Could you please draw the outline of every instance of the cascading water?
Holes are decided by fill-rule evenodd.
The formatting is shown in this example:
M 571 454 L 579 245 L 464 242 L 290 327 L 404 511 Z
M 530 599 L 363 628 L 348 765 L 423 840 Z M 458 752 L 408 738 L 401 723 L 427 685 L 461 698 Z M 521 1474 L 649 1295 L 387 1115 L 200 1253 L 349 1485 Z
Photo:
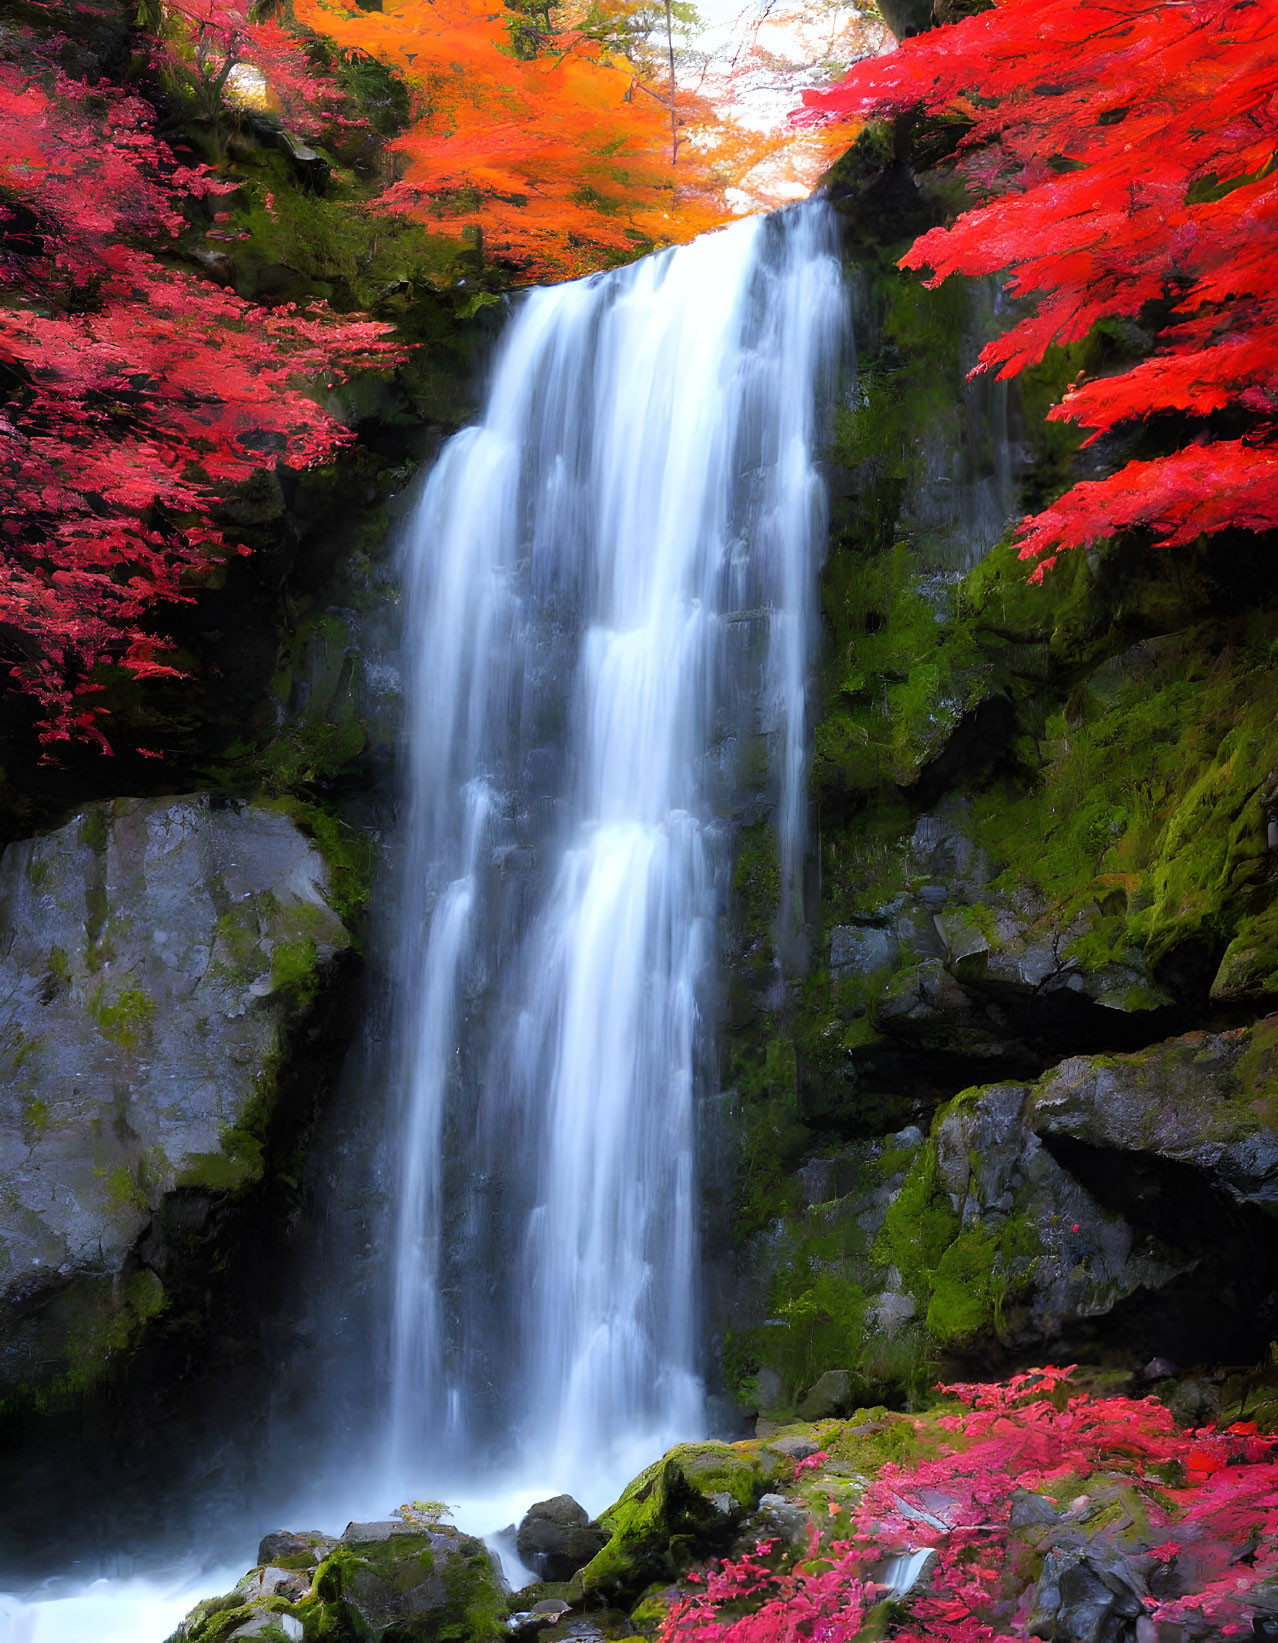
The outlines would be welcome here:
M 844 302 L 829 210 L 813 202 L 768 219 L 753 219 L 609 274 L 529 294 L 509 325 L 483 421 L 447 444 L 423 493 L 407 552 L 405 617 L 409 729 L 394 1054 L 397 1185 L 388 1436 L 392 1472 L 409 1480 L 498 1453 L 595 1499 L 667 1442 L 697 1435 L 703 1421 L 698 1370 L 696 1100 L 712 1083 L 715 961 L 730 864 L 730 814 L 748 750 L 767 746 L 787 910 L 794 920 L 804 821 L 805 698 L 816 574 L 824 543 L 824 495 L 814 456 L 820 412 L 842 345 Z

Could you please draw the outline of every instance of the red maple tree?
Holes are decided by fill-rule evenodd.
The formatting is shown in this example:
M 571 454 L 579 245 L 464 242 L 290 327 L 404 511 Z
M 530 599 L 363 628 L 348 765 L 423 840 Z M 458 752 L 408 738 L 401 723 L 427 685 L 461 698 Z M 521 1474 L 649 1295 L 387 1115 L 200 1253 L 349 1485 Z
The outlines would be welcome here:
M 293 18 L 286 27 L 278 15 L 265 15 L 248 0 L 164 0 L 156 31 L 150 38 L 153 59 L 169 78 L 187 84 L 194 92 L 205 119 L 216 128 L 239 107 L 255 104 L 280 116 L 290 130 L 313 139 L 337 127 L 364 127 L 367 122 L 352 113 L 338 79 L 317 63 L 308 46 L 315 38 L 301 31 Z
M 329 384 L 352 366 L 389 362 L 395 352 L 386 325 L 285 308 L 265 311 L 161 259 L 155 252 L 188 227 L 186 213 L 205 211 L 204 198 L 229 190 L 204 168 L 183 166 L 155 135 L 150 105 L 111 86 L 94 87 L 69 79 L 30 42 L 22 62 L 0 63 L 0 473 L 7 499 L 0 525 L 0 653 L 13 681 L 40 703 L 44 743 L 89 736 L 106 748 L 96 671 L 103 663 L 119 663 L 136 677 L 173 672 L 151 618 L 157 605 L 190 598 L 202 575 L 230 550 L 214 511 L 231 487 L 278 462 L 299 466 L 325 459 L 350 435 L 302 389 L 316 375 Z
M 1148 356 L 1116 375 L 1077 382 L 1049 415 L 1093 429 L 1090 440 L 1126 425 L 1154 419 L 1162 453 L 1131 460 L 1109 477 L 1081 482 L 1022 527 L 1021 557 L 1038 559 L 1037 578 L 1060 551 L 1137 527 L 1167 546 L 1230 527 L 1267 531 L 1278 524 L 1278 0 L 1002 0 L 993 9 L 908 40 L 891 55 L 858 64 L 836 87 L 806 94 L 802 119 L 845 120 L 922 109 L 963 122 L 957 163 L 982 203 L 921 237 L 901 261 L 938 283 L 949 275 L 1009 272 L 1008 290 L 1029 307 L 1021 319 L 984 349 L 977 368 L 1009 377 L 1111 316 L 1138 321 L 1150 339 Z

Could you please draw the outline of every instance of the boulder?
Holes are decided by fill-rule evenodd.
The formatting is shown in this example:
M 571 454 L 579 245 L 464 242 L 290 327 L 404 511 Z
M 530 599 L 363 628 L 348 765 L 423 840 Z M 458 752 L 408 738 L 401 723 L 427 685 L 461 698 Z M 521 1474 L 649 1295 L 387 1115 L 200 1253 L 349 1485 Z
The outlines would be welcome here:
M 519 1525 L 516 1542 L 519 1558 L 544 1581 L 567 1581 L 599 1552 L 609 1539 L 608 1530 L 590 1522 L 587 1512 L 570 1495 L 561 1495 L 532 1505 Z
M 824 1372 L 807 1391 L 798 1406 L 798 1414 L 804 1421 L 815 1421 L 845 1413 L 865 1401 L 866 1386 L 862 1377 L 846 1369 L 832 1369 Z
M 264 1567 L 277 1567 L 286 1570 L 314 1570 L 318 1563 L 336 1544 L 335 1538 L 318 1531 L 295 1532 L 285 1530 L 268 1533 L 259 1543 L 257 1563 Z
M 774 1481 L 792 1474 L 794 1461 L 758 1443 L 735 1444 L 707 1442 L 678 1445 L 637 1477 L 599 1520 L 610 1538 L 581 1574 L 586 1599 L 635 1600 L 648 1586 L 677 1577 L 700 1558 L 727 1550 L 738 1525 Z
M 483 1542 L 448 1525 L 423 1525 L 394 1521 L 350 1525 L 331 1555 L 320 1565 L 315 1578 L 315 1595 L 323 1609 L 318 1635 L 367 1639 L 374 1643 L 393 1637 L 397 1643 L 427 1643 L 464 1635 L 469 1643 L 483 1643 L 503 1636 L 507 1607 L 505 1586 Z
M 1132 1367 L 1172 1360 L 1192 1364 L 1210 1356 L 1242 1362 L 1264 1354 L 1278 1317 L 1278 1015 L 1242 1029 L 1187 1034 L 1128 1054 L 1071 1057 L 1033 1082 L 1005 1082 L 966 1089 L 938 1111 L 928 1138 L 911 1126 L 879 1141 L 854 1142 L 799 1168 L 803 1198 L 741 1248 L 733 1340 L 742 1400 L 770 1420 L 794 1411 L 812 1421 L 922 1389 L 936 1355 L 985 1365 L 1005 1352 L 1065 1361 L 1115 1351 L 1130 1355 Z
M 291 1032 L 307 1013 L 349 937 L 327 900 L 327 870 L 317 851 L 286 815 L 240 803 L 191 797 L 98 803 L 54 833 L 9 845 L 0 862 L 0 1167 L 6 1184 L 0 1220 L 0 1393 L 19 1400 L 55 1383 L 75 1394 L 88 1388 L 166 1305 L 171 1285 L 223 1205 L 260 1180 L 276 1095 L 275 1068 Z
M 233 1638 L 276 1640 L 321 1637 L 333 1643 L 414 1643 L 496 1643 L 504 1634 L 508 1599 L 503 1580 L 483 1542 L 448 1525 L 390 1520 L 350 1524 L 338 1542 L 314 1533 L 295 1535 L 283 1530 L 266 1538 L 276 1548 L 301 1545 L 306 1551 L 289 1553 L 291 1562 L 310 1556 L 310 1570 L 291 1572 L 267 1566 L 249 1570 L 232 1592 L 197 1605 L 172 1635 L 168 1643 L 227 1643 Z
M 934 1342 L 957 1352 L 991 1339 L 1018 1350 L 1087 1338 L 1093 1323 L 1131 1304 L 1131 1345 L 1144 1352 L 1163 1348 L 1193 1357 L 1195 1339 L 1210 1339 L 1219 1352 L 1247 1357 L 1277 1320 L 1278 1246 L 1270 1211 L 1278 1192 L 1278 1016 L 1242 1030 L 1192 1033 L 1128 1055 L 1069 1058 L 1032 1085 L 1000 1084 L 964 1092 L 938 1115 L 928 1152 L 887 1213 L 879 1258 L 896 1255 Z M 1239 1273 L 1247 1273 L 1247 1300 L 1235 1288 Z
M 1107 1057 L 1076 1057 L 1063 1062 L 1036 1085 L 1029 1121 L 1035 1133 L 1046 1140 L 1068 1139 L 1094 1149 L 1152 1156 L 1189 1166 L 1240 1204 L 1278 1205 L 1278 1016 L 1272 1014 L 1250 1027 L 1221 1033 L 1193 1032 L 1136 1054 Z

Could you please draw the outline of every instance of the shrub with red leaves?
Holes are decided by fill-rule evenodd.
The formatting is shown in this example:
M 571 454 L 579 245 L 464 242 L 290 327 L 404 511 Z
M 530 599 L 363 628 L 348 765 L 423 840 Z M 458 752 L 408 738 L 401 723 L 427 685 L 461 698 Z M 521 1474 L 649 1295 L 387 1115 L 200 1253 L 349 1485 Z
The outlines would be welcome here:
M 1030 1370 L 999 1385 L 953 1385 L 941 1389 L 972 1407 L 959 1415 L 915 1418 L 916 1427 L 939 1427 L 950 1436 L 939 1455 L 911 1466 L 886 1464 L 849 1508 L 829 1496 L 830 1530 L 813 1529 L 805 1557 L 780 1572 L 768 1561 L 773 1541 L 689 1579 L 662 1626 L 662 1643 L 851 1643 L 874 1605 L 889 1595 L 885 1572 L 893 1559 L 928 1550 L 937 1554 L 930 1578 L 904 1599 L 906 1614 L 893 1634 L 902 1643 L 996 1643 L 1028 1636 L 1036 1605 L 1046 1602 L 1039 1577 L 1047 1555 L 1122 1567 L 1128 1601 L 1150 1623 L 1152 1639 L 1164 1623 L 1189 1635 L 1235 1634 L 1273 1606 L 1266 1592 L 1278 1578 L 1278 1442 L 1241 1421 L 1224 1430 L 1178 1430 L 1168 1410 L 1154 1399 L 1106 1398 L 1069 1391 L 1070 1369 Z M 1029 1547 L 1012 1514 L 1027 1494 L 1036 1496 Z

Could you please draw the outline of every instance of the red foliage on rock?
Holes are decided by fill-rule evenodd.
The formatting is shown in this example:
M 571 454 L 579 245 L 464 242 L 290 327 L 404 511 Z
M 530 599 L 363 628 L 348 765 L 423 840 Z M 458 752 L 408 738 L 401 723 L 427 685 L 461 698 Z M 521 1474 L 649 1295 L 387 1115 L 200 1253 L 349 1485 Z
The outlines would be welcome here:
M 851 1643 L 875 1604 L 894 1594 L 904 1601 L 905 1617 L 892 1635 L 901 1643 L 1005 1643 L 1028 1636 L 1081 1636 L 1078 1611 L 1111 1605 L 1120 1619 L 1149 1621 L 1151 1639 L 1165 1622 L 1171 1635 L 1231 1635 L 1272 1610 L 1270 1593 L 1278 1576 L 1278 1440 L 1258 1434 L 1254 1422 L 1238 1422 L 1224 1430 L 1180 1431 L 1166 1408 L 1153 1398 L 1103 1397 L 1070 1391 L 1070 1370 L 1047 1367 L 996 1385 L 953 1385 L 941 1389 L 972 1407 L 953 1416 L 915 1418 L 915 1427 L 950 1434 L 940 1453 L 912 1464 L 885 1464 L 848 1507 L 828 1501 L 835 1527 L 823 1537 L 814 1525 L 805 1557 L 780 1572 L 770 1563 L 771 1541 L 696 1578 L 672 1605 L 661 1632 L 662 1643 Z M 893 1560 L 934 1552 L 932 1571 L 905 1594 L 893 1589 Z

